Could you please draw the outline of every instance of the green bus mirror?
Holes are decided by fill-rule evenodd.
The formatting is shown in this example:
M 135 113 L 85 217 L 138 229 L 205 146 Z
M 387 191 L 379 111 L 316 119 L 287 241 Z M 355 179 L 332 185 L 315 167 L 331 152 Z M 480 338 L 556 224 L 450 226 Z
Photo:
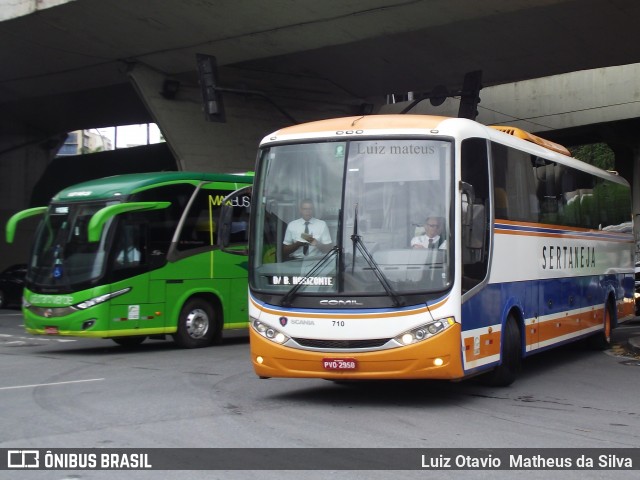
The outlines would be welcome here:
M 42 207 L 37 207 L 24 210 L 17 213 L 10 217 L 6 225 L 6 229 L 5 233 L 6 237 L 6 242 L 9 244 L 13 243 L 18 223 L 24 219 L 37 215 L 44 214 L 48 207 L 44 206 Z
M 152 210 L 164 209 L 170 206 L 172 202 L 131 202 L 112 205 L 105 207 L 97 211 L 92 217 L 88 225 L 88 242 L 97 242 L 100 238 L 104 224 L 117 215 L 124 213 L 135 211 Z

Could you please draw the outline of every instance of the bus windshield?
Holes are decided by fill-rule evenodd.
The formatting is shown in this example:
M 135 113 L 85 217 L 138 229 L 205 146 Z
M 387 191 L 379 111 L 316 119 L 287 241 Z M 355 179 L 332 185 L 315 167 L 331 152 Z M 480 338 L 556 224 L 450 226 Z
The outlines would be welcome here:
M 106 206 L 106 202 L 52 204 L 40 225 L 35 240 L 27 281 L 41 288 L 53 287 L 61 291 L 89 283 L 101 277 L 105 271 L 106 250 L 105 239 L 111 219 L 105 227 L 103 235 L 99 242 L 89 243 L 87 236 L 87 227 L 91 218 L 97 211 Z
M 450 216 L 452 201 L 452 143 L 444 140 L 402 139 L 384 139 L 279 145 L 262 150 L 254 227 L 260 234 L 253 236 L 251 283 L 256 292 L 288 295 L 293 287 L 297 294 L 395 297 L 401 295 L 441 291 L 449 287 L 451 281 Z

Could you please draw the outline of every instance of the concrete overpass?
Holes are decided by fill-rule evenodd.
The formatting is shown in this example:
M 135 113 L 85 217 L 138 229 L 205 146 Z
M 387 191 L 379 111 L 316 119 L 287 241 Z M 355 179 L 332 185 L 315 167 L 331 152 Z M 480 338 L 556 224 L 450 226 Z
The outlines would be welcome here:
M 76 129 L 155 121 L 160 125 L 180 169 L 231 171 L 252 168 L 258 139 L 292 120 L 300 121 L 381 110 L 389 93 L 432 90 L 437 84 L 459 90 L 464 72 L 481 69 L 485 87 L 526 80 L 576 71 L 640 62 L 640 32 L 636 27 L 640 4 L 632 0 L 415 0 L 287 1 L 137 0 L 0 0 L 0 191 L 0 223 L 12 212 L 27 207 L 33 187 L 39 180 L 66 132 Z M 221 85 L 261 94 L 225 94 L 226 123 L 205 122 L 195 66 L 195 53 L 214 55 L 218 60 Z M 24 254 L 31 232 L 25 231 L 15 250 L 1 249 L 0 266 Z M 492 106 L 485 88 L 480 121 L 485 109 L 514 114 L 514 107 Z M 597 94 L 582 89 L 574 95 L 572 110 Z M 535 105 L 530 92 L 521 92 L 522 105 Z M 178 88 L 167 93 L 167 81 Z M 561 127 L 584 127 L 561 122 Z
M 640 94 L 640 63 L 573 72 L 489 87 L 482 89 L 477 121 L 490 125 L 512 125 L 567 146 L 572 146 L 593 143 L 607 143 L 615 153 L 615 169 L 631 183 L 633 191 L 636 239 L 640 239 L 640 185 Z M 441 106 L 432 106 L 428 99 L 416 104 L 409 112 L 416 113 L 456 116 L 460 101 L 456 98 L 449 98 Z M 395 113 L 405 110 L 413 102 L 403 101 L 381 107 L 380 112 Z M 636 243 L 637 258 L 640 258 L 640 242 Z

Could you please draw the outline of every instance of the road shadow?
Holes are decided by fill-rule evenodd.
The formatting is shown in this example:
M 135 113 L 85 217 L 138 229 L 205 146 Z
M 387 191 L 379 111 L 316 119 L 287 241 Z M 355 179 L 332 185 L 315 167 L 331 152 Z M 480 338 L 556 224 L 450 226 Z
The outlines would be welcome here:
M 272 399 L 285 400 L 316 404 L 335 404 L 355 406 L 410 406 L 435 407 L 451 402 L 465 402 L 471 398 L 481 397 L 509 401 L 530 401 L 530 388 L 526 385 L 538 382 L 537 377 L 551 376 L 556 371 L 562 371 L 583 364 L 604 352 L 590 349 L 585 342 L 580 341 L 542 352 L 524 359 L 522 372 L 514 383 L 507 387 L 493 387 L 483 384 L 481 375 L 460 381 L 424 380 L 381 380 L 339 381 L 328 380 L 319 384 L 315 379 L 313 385 L 294 390 L 288 388 L 286 392 L 269 395 Z M 272 379 L 276 381 L 296 382 L 300 380 L 292 379 Z
M 214 351 L 218 349 L 235 348 L 239 346 L 244 346 L 248 349 L 248 336 L 238 336 L 229 338 L 223 338 L 222 344 L 194 349 L 181 348 L 169 337 L 163 340 L 159 339 L 147 339 L 139 345 L 127 346 L 119 345 L 108 339 L 75 339 L 71 337 L 60 338 L 66 340 L 84 341 L 82 346 L 76 346 L 71 342 L 62 342 L 54 344 L 43 342 L 44 337 L 31 337 L 29 342 L 22 347 L 37 347 L 37 354 L 65 356 L 86 356 L 129 355 L 134 356 L 151 354 L 164 351 L 182 352 L 197 351 Z M 96 342 L 90 346 L 87 342 Z M 12 348 L 20 348 L 18 345 Z

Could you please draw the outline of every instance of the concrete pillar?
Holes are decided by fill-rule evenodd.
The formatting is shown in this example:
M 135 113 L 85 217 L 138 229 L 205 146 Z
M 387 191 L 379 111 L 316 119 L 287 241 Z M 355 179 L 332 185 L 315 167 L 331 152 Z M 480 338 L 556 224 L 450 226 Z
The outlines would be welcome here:
M 631 132 L 626 132 L 624 144 L 616 142 L 609 144 L 614 152 L 616 160 L 616 171 L 631 184 L 632 192 L 632 212 L 634 224 L 634 234 L 636 241 L 636 261 L 640 261 L 640 146 L 635 137 Z
M 240 172 L 254 169 L 258 144 L 264 136 L 278 129 L 292 124 L 291 120 L 270 102 L 259 96 L 224 93 L 223 100 L 226 117 L 226 123 L 206 122 L 202 107 L 201 89 L 197 83 L 181 80 L 174 98 L 168 99 L 162 95 L 163 82 L 171 77 L 140 64 L 136 64 L 130 71 L 129 75 L 138 92 L 161 131 L 183 170 L 215 172 Z M 303 87 L 310 91 L 309 80 L 299 80 L 299 85 L 294 85 L 289 77 L 287 86 L 280 86 L 281 91 L 286 92 L 285 96 L 272 99 L 299 122 L 331 117 L 357 114 L 361 101 L 355 98 L 335 97 L 335 92 L 331 92 L 331 101 L 299 95 L 296 99 L 296 87 L 300 93 Z M 245 71 L 240 80 L 231 69 L 221 69 L 219 74 L 221 86 L 252 91 L 262 91 L 266 88 L 272 89 L 277 80 L 269 79 L 270 74 L 261 72 L 255 74 L 255 83 Z M 194 57 L 194 73 L 196 68 Z
M 634 234 L 636 241 L 636 262 L 640 261 L 640 145 L 637 145 L 633 150 L 632 175 L 631 181 L 632 191 L 632 203 L 633 207 L 632 209 L 634 220 Z
M 10 125 L 0 125 L 0 183 L 0 270 L 16 263 L 26 263 L 34 234 L 39 219 L 30 219 L 20 223 L 15 240 L 12 244 L 7 244 L 5 238 L 5 225 L 10 216 L 19 211 L 30 207 L 30 200 L 34 186 L 40 178 L 48 163 L 59 147 L 62 138 L 48 138 L 40 132 L 34 132 L 25 124 L 16 121 Z

